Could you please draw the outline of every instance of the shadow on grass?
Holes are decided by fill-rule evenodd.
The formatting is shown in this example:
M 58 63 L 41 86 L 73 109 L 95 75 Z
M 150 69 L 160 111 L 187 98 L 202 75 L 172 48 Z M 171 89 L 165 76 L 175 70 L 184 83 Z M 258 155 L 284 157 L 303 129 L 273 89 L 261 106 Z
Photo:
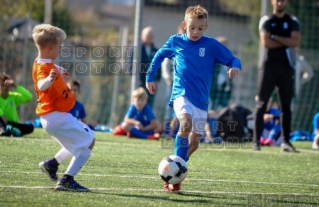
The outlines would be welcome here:
M 203 194 L 197 193 L 181 192 L 175 193 L 162 191 L 164 192 L 155 192 L 157 193 L 161 193 L 161 195 L 147 195 L 123 193 L 115 193 L 111 191 L 104 192 L 99 191 L 95 191 L 90 193 L 99 194 L 104 194 L 116 196 L 135 198 L 141 199 L 152 200 L 160 200 L 170 202 L 186 203 L 199 204 L 208 205 L 206 204 L 214 205 L 212 204 L 219 206 L 219 205 L 226 206 L 224 205 L 231 206 L 242 206 L 248 203 L 246 198 L 243 196 L 239 196 L 219 195 Z M 190 197 L 198 197 L 198 199 L 193 199 Z M 152 193 L 154 192 L 150 192 L 148 193 Z
M 128 197 L 141 198 L 151 200 L 161 200 L 173 202 L 193 203 L 203 204 L 206 203 L 211 203 L 211 201 L 207 200 L 193 199 L 189 200 L 179 199 L 171 198 L 169 195 L 165 196 L 143 195 L 125 194 L 116 194 L 119 196 Z M 170 194 L 172 195 L 171 193 L 167 193 Z M 177 193 L 176 195 L 178 195 Z M 174 195 L 174 192 L 173 194 Z

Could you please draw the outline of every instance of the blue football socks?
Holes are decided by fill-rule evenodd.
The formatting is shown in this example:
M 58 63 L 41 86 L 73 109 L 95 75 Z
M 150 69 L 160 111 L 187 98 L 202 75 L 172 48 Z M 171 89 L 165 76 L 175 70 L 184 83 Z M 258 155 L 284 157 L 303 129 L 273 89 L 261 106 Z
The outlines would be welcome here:
M 174 154 L 182 158 L 183 160 L 184 158 L 184 161 L 188 160 L 187 155 L 189 146 L 189 142 L 188 138 L 184 138 L 177 135 L 175 139 L 175 141 Z
M 147 139 L 147 135 L 140 130 L 136 129 L 138 128 L 132 127 L 130 131 L 131 132 L 129 133 L 135 137 L 146 139 Z

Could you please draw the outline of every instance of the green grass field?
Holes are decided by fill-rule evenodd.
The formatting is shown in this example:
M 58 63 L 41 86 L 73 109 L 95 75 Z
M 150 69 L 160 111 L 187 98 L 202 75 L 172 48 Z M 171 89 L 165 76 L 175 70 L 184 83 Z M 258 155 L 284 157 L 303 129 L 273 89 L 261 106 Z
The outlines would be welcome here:
M 182 191 L 178 194 L 162 191 L 163 183 L 157 174 L 157 167 L 162 158 L 173 153 L 172 142 L 165 139 L 158 141 L 150 141 L 117 137 L 107 134 L 97 133 L 95 147 L 91 157 L 76 178 L 79 183 L 91 189 L 91 193 L 82 193 L 62 192 L 53 190 L 55 183 L 51 182 L 46 175 L 41 172 L 38 167 L 39 162 L 51 157 L 60 149 L 59 145 L 42 130 L 37 129 L 32 135 L 22 138 L 0 138 L 0 206 L 84 206 L 88 207 L 109 206 L 231 206 L 319 206 L 319 200 L 319 151 L 311 150 L 311 142 L 294 144 L 301 150 L 301 154 L 280 153 L 279 147 L 265 147 L 259 152 L 253 152 L 250 146 L 227 146 L 223 149 L 219 146 L 209 144 L 203 145 L 193 155 L 188 163 L 188 175 L 182 185 Z M 59 176 L 63 174 L 68 164 L 69 160 L 60 165 Z

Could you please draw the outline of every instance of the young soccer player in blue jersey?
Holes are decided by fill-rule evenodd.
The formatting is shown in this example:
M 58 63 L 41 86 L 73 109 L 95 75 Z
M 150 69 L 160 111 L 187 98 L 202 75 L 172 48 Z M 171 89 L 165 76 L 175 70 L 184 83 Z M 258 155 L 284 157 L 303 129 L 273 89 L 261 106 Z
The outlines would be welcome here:
M 67 84 L 70 89 L 74 95 L 76 101 L 74 107 L 68 112 L 70 113 L 75 117 L 80 120 L 80 121 L 85 122 L 86 112 L 83 104 L 78 101 L 77 100 L 78 96 L 80 93 L 80 84 L 79 82 L 75 80 L 72 80 L 67 83 Z
M 137 138 L 146 139 L 158 140 L 160 137 L 159 133 L 154 133 L 158 126 L 155 116 L 151 107 L 147 104 L 148 96 L 147 92 L 141 87 L 139 88 L 133 91 L 132 98 L 132 104 L 128 110 L 122 124 L 122 127 L 126 133 L 127 132 L 129 137 L 133 137 Z
M 69 88 L 72 92 L 74 95 L 76 101 L 74 107 L 68 112 L 70 113 L 75 117 L 82 122 L 87 124 L 90 129 L 93 130 L 94 130 L 94 127 L 90 124 L 86 123 L 85 118 L 86 117 L 86 113 L 84 105 L 77 100 L 80 93 L 80 89 L 81 87 L 80 83 L 76 80 L 72 80 L 67 83 L 67 84 Z
M 174 153 L 187 161 L 192 154 L 198 147 L 200 139 L 204 131 L 204 127 L 207 120 L 208 101 L 209 89 L 210 91 L 214 64 L 219 63 L 230 67 L 228 73 L 230 79 L 239 74 L 241 67 L 240 60 L 234 56 L 226 47 L 213 38 L 202 35 L 207 28 L 208 11 L 199 5 L 187 8 L 182 26 L 186 30 L 186 34 L 179 34 L 172 36 L 156 54 L 153 59 L 146 76 L 147 88 L 151 94 L 155 94 L 156 88 L 153 78 L 164 58 L 170 58 L 174 57 L 174 82 L 169 105 L 174 108 L 174 110 L 180 122 L 180 129 L 176 137 Z M 164 183 L 164 189 L 168 191 L 180 191 L 180 184 L 175 185 Z

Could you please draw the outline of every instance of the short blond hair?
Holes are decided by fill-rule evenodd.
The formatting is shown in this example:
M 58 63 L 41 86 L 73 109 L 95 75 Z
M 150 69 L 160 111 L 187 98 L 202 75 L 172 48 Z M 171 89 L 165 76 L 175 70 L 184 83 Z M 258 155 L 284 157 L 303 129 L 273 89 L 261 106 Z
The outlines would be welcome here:
M 199 5 L 195 6 L 191 6 L 187 8 L 185 12 L 185 16 L 184 21 L 186 22 L 188 17 L 192 18 L 203 19 L 207 20 L 208 18 L 208 14 L 207 10 L 203 7 Z
M 143 98 L 148 99 L 148 95 L 144 88 L 142 87 L 138 87 L 140 88 L 135 89 L 132 94 L 132 99 L 137 98 L 137 99 L 141 99 Z
M 35 44 L 41 48 L 43 48 L 49 45 L 56 45 L 59 44 L 57 43 L 66 39 L 66 35 L 64 31 L 61 29 L 57 27 L 53 26 L 49 24 L 39 24 L 41 25 L 36 25 L 33 30 L 32 36 L 35 43 Z

